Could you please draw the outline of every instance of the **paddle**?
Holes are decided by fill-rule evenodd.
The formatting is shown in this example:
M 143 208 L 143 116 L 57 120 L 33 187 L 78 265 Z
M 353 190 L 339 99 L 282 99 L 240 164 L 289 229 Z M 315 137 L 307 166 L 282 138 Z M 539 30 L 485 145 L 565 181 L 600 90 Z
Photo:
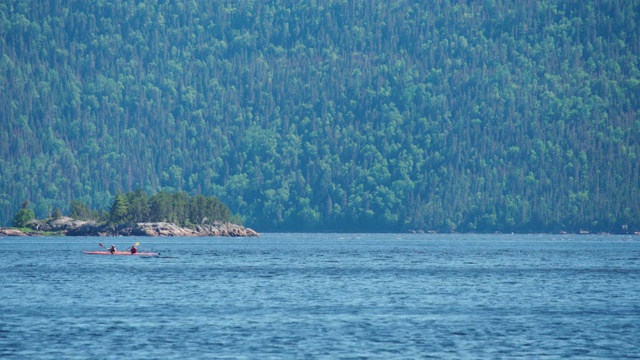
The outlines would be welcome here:
M 137 250 L 137 246 L 141 245 L 140 244 L 140 242 L 136 242 L 135 244 L 128 248 L 127 249 L 127 250 L 131 251 L 132 254 L 134 254 L 138 252 Z
M 102 243 L 99 243 L 98 245 L 103 248 L 109 251 L 110 252 L 111 252 L 111 248 L 109 248 L 105 247 Z

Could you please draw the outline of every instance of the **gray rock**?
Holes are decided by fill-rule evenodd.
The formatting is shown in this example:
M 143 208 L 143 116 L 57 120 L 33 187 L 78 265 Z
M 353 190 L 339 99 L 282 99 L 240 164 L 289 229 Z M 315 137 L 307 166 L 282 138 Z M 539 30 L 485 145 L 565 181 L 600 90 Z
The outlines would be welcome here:
M 27 234 L 26 234 L 20 230 L 11 228 L 0 228 L 0 236 L 27 236 Z
M 63 217 L 58 219 L 36 220 L 30 221 L 26 226 L 34 230 L 40 231 L 55 232 L 65 232 L 72 229 L 75 229 L 87 223 L 86 221 L 79 220 L 68 217 Z
M 83 224 L 77 228 L 71 229 L 66 232 L 67 236 L 149 236 L 153 237 L 158 236 L 198 237 L 213 236 L 244 237 L 256 237 L 260 235 L 257 232 L 251 229 L 234 224 L 224 224 L 220 223 L 209 225 L 198 226 L 194 229 L 180 227 L 174 224 L 165 222 L 149 223 L 130 223 L 122 224 L 116 227 L 110 227 L 106 225 L 92 222 Z

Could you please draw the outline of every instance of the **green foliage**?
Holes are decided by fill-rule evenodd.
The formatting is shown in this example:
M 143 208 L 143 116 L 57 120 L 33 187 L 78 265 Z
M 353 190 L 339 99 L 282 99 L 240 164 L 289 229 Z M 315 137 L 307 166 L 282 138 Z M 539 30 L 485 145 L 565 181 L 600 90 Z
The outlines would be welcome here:
M 129 211 L 129 205 L 127 197 L 120 191 L 118 190 L 110 209 L 109 216 L 109 222 L 118 224 L 127 220 L 129 216 L 128 209 Z
M 18 211 L 14 216 L 12 222 L 12 226 L 20 228 L 24 227 L 27 223 L 35 218 L 35 215 L 33 210 L 29 208 L 29 200 L 24 200 L 21 207 Z
M 150 217 L 150 213 L 149 198 L 148 194 L 141 189 L 137 189 L 135 192 L 131 192 L 126 195 L 128 203 L 128 217 L 131 221 L 136 222 L 142 222 Z
M 54 219 L 59 219 L 63 217 L 63 215 L 61 209 L 58 207 L 57 206 L 54 210 L 53 215 L 52 215 Z
M 272 230 L 397 231 L 411 229 L 450 231 L 547 231 L 588 229 L 595 231 L 640 230 L 640 29 L 637 23 L 640 0 L 598 2 L 546 0 L 463 2 L 445 0 L 423 1 L 354 0 L 319 2 L 270 2 L 245 0 L 175 2 L 143 0 L 62 2 L 16 0 L 0 6 L 0 223 L 8 223 L 21 198 L 35 199 L 34 209 L 41 217 L 51 208 L 78 199 L 94 209 L 109 207 L 116 189 L 145 191 L 126 195 L 129 207 L 119 220 L 155 219 L 200 224 L 207 215 L 183 212 L 195 200 L 180 193 L 215 195 L 254 229 Z M 98 216 L 72 205 L 71 211 L 85 217 Z
M 128 221 L 137 222 L 169 222 L 184 226 L 191 226 L 209 224 L 216 222 L 238 222 L 238 218 L 232 217 L 229 208 L 217 198 L 200 195 L 190 197 L 187 193 L 181 192 L 172 193 L 166 192 L 160 192 L 151 196 L 139 188 L 133 192 L 125 194 L 118 191 L 109 212 L 109 223 L 116 224 Z
M 81 220 L 86 220 L 95 219 L 96 217 L 95 215 L 87 205 L 81 201 L 77 200 L 72 200 L 70 206 L 70 217 Z

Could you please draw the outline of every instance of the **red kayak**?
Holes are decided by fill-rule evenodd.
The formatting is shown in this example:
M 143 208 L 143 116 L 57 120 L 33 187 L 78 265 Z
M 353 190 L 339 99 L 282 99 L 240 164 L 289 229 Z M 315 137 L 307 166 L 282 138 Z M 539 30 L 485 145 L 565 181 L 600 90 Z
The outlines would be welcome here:
M 99 255 L 122 255 L 143 256 L 158 256 L 159 254 L 160 253 L 150 252 L 139 252 L 132 254 L 131 252 L 125 251 L 118 251 L 112 254 L 111 252 L 107 251 L 83 251 L 84 254 Z

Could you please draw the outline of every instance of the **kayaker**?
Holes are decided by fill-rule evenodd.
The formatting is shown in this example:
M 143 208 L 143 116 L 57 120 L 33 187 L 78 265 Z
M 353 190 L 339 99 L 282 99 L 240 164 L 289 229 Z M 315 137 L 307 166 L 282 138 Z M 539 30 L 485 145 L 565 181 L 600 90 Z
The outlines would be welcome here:
M 131 254 L 134 254 L 138 252 L 137 246 L 135 244 L 131 246 L 130 250 Z
M 115 254 L 117 250 L 115 246 L 115 245 L 112 244 L 110 248 L 109 249 L 109 250 L 111 254 Z

